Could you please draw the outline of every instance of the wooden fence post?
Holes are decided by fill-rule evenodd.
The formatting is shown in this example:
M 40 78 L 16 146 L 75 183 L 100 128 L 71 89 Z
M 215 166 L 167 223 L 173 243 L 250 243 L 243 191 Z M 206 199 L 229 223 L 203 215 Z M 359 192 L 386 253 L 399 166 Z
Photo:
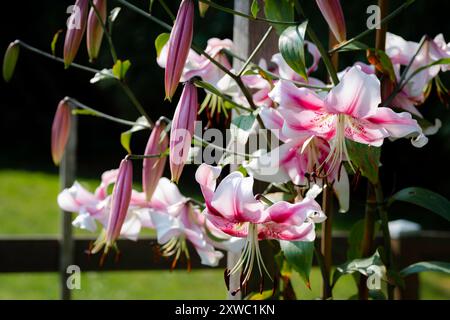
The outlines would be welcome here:
M 59 253 L 60 292 L 60 299 L 65 300 L 70 300 L 71 296 L 71 292 L 67 285 L 67 281 L 69 276 L 67 272 L 67 267 L 73 263 L 73 249 L 72 226 L 72 213 L 63 211 L 61 211 L 61 232 L 59 240 L 59 244 L 60 248 Z M 60 180 L 60 186 L 61 190 L 70 187 L 75 182 L 76 168 L 77 131 L 77 118 L 75 115 L 71 115 L 71 124 L 69 138 L 59 170 Z
M 234 46 L 233 50 L 238 56 L 245 59 L 249 57 L 252 52 L 268 29 L 268 24 L 249 20 L 250 19 L 234 15 L 233 38 Z M 272 32 L 261 48 L 255 56 L 253 62 L 257 63 L 262 58 L 270 61 L 272 55 L 278 51 L 278 39 L 275 32 Z M 251 0 L 234 0 L 234 10 L 248 14 L 250 13 Z M 227 260 L 228 269 L 231 269 L 237 261 L 239 254 L 232 253 L 228 253 Z M 236 288 L 240 287 L 239 282 L 240 274 L 236 274 L 230 277 L 230 289 Z M 238 71 L 244 62 L 234 59 L 233 64 L 234 69 Z M 237 294 L 233 296 L 228 292 L 228 299 L 235 300 L 242 298 L 240 291 Z M 260 0 L 260 8 L 264 8 L 264 3 Z M 256 190 L 258 188 L 257 183 L 255 183 Z

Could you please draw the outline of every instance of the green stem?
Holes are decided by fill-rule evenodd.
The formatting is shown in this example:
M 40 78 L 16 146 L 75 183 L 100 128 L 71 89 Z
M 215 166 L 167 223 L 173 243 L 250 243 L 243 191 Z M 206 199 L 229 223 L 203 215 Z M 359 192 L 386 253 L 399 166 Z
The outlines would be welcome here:
M 297 25 L 301 23 L 292 21 L 291 22 L 285 21 L 279 21 L 267 19 L 259 17 L 254 17 L 251 15 L 246 14 L 242 12 L 236 11 L 232 9 L 222 6 L 213 2 L 209 0 L 199 0 L 197 1 L 202 2 L 214 8 L 229 14 L 240 16 L 246 18 L 250 20 L 262 22 L 267 22 L 272 24 L 285 25 Z
M 151 128 L 154 126 L 154 123 L 142 105 L 131 90 L 126 83 L 125 83 L 121 81 L 119 82 L 121 87 L 125 93 L 129 98 L 135 107 L 141 115 L 145 117 Z
M 154 154 L 144 155 L 140 155 L 130 154 L 126 156 L 126 159 L 135 160 L 142 160 L 150 158 L 161 158 L 167 155 L 165 153 L 161 153 L 159 154 Z
M 98 20 L 99 21 L 102 28 L 107 39 L 110 49 L 111 54 L 114 64 L 117 62 L 117 54 L 113 43 L 111 34 L 109 32 L 106 27 L 106 21 L 103 21 L 100 13 L 98 10 L 98 8 L 94 5 L 93 0 L 89 0 L 90 5 L 93 9 Z
M 246 60 L 241 69 L 238 73 L 237 76 L 240 77 L 243 73 L 247 67 L 261 48 L 269 36 L 273 29 L 273 28 L 271 25 L 263 36 L 260 41 L 247 60 Z
M 375 185 L 375 192 L 378 209 L 380 215 L 381 221 L 381 229 L 383 234 L 384 246 L 384 251 L 385 255 L 384 259 L 385 265 L 387 270 L 391 270 L 396 271 L 396 267 L 394 261 L 391 245 L 391 239 L 389 227 L 389 219 L 387 211 L 382 188 L 380 184 Z M 394 293 L 395 285 L 388 283 L 388 299 L 393 301 L 394 297 Z
M 64 64 L 64 59 L 60 58 L 41 50 L 29 45 L 24 42 L 20 40 L 16 40 L 19 45 L 23 48 L 47 58 L 61 63 Z M 97 73 L 101 71 L 99 70 L 86 66 L 75 63 L 71 63 L 71 67 L 72 67 L 89 72 L 96 74 Z
M 81 103 L 75 99 L 74 98 L 66 97 L 65 100 L 68 103 L 73 107 L 81 108 L 90 112 L 94 115 L 105 119 L 110 121 L 124 125 L 133 127 L 133 126 L 137 125 L 137 123 L 132 121 L 130 121 L 116 117 L 106 114 Z M 144 124 L 142 124 L 143 127 L 147 126 Z M 150 129 L 149 125 L 148 128 Z
M 325 65 L 331 80 L 334 86 L 335 86 L 339 83 L 339 79 L 337 75 L 336 69 L 335 69 L 331 60 L 328 54 L 318 37 L 310 25 L 308 25 L 306 32 L 310 39 L 315 44 L 319 51 L 322 59 Z M 302 16 L 306 19 L 305 14 L 298 0 L 294 2 L 297 13 Z
M 164 10 L 169 16 L 172 21 L 175 21 L 176 17 L 175 16 L 168 6 L 165 2 L 164 0 L 158 0 L 160 4 L 163 8 Z
M 378 30 L 375 28 L 371 29 L 368 29 L 349 40 L 343 42 L 329 51 L 331 53 L 332 53 L 339 50 L 344 47 L 345 47 L 369 34 L 375 30 Z M 403 10 L 410 6 L 415 0 L 409 0 L 407 1 L 401 5 L 395 10 L 380 21 L 380 25 L 386 24 L 389 21 L 396 16 Z

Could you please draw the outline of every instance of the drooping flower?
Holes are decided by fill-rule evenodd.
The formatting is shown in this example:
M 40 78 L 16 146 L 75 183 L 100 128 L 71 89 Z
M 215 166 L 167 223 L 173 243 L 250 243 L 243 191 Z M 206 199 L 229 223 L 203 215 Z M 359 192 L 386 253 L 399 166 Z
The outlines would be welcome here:
M 150 201 L 159 181 L 163 174 L 166 161 L 166 156 L 162 156 L 161 154 L 165 152 L 168 147 L 168 137 L 165 131 L 165 124 L 159 119 L 155 124 L 155 125 L 149 138 L 145 151 L 145 155 L 156 155 L 160 154 L 160 157 L 146 158 L 143 161 L 143 166 L 142 179 L 143 189 L 147 200 Z
M 405 40 L 401 37 L 391 33 L 387 33 L 386 40 L 386 53 L 391 58 L 398 81 L 400 81 L 400 70 L 401 66 L 410 66 L 404 79 L 408 79 L 419 69 L 424 67 L 438 60 L 446 58 L 450 58 L 450 45 L 445 43 L 442 33 L 433 39 L 425 38 L 422 46 L 419 51 L 419 43 Z M 401 108 L 421 118 L 423 117 L 416 106 L 423 104 L 426 98 L 426 92 L 431 80 L 435 78 L 440 71 L 448 71 L 450 68 L 450 64 L 444 64 L 442 65 L 436 65 L 425 69 L 419 72 L 410 79 L 406 84 L 402 84 L 402 87 L 391 103 L 393 107 Z
M 194 84 L 190 82 L 186 82 L 179 102 L 176 109 L 172 122 L 170 137 L 170 168 L 172 176 L 172 181 L 177 183 L 180 177 L 189 153 L 191 142 L 194 132 L 194 124 L 197 116 L 198 106 L 198 101 L 197 90 Z
M 58 196 L 57 202 L 60 208 L 67 212 L 72 212 L 79 213 L 71 224 L 75 227 L 92 232 L 97 231 L 97 221 L 106 229 L 110 215 L 111 201 L 111 195 L 107 193 L 109 186 L 117 181 L 118 169 L 106 171 L 102 174 L 100 186 L 92 193 L 84 188 L 80 183 L 75 182 L 72 187 L 63 190 Z M 120 234 L 124 237 L 131 240 L 136 240 L 142 227 L 147 227 L 151 228 L 153 226 L 150 217 L 149 204 L 145 202 L 145 197 L 143 194 L 133 190 L 127 217 L 122 227 Z
M 87 47 L 89 58 L 91 62 L 97 59 L 101 45 L 103 37 L 104 31 L 101 23 L 105 24 L 107 15 L 107 0 L 94 0 L 93 3 L 99 14 L 101 18 L 100 22 L 95 11 L 94 7 L 92 7 L 89 13 L 87 25 Z
M 89 0 L 77 0 L 74 5 L 72 13 L 68 21 L 67 31 L 65 39 L 64 50 L 64 64 L 67 69 L 73 61 L 76 56 L 86 29 L 88 14 L 89 4 Z
M 234 172 L 225 177 L 216 188 L 216 182 L 221 170 L 219 167 L 213 167 L 203 163 L 196 172 L 196 179 L 200 186 L 205 200 L 206 208 L 204 213 L 210 222 L 225 233 L 235 237 L 247 238 L 241 257 L 229 274 L 233 274 L 242 268 L 241 284 L 245 285 L 249 279 L 255 262 L 262 277 L 263 269 L 271 277 L 266 268 L 259 249 L 259 240 L 268 239 L 276 239 L 294 241 L 313 241 L 315 237 L 314 223 L 323 221 L 325 217 L 318 203 L 311 197 L 307 197 L 300 202 L 292 204 L 282 201 L 268 207 L 256 200 L 253 194 L 253 177 L 245 177 L 239 172 Z
M 188 270 L 190 267 L 190 258 L 187 243 L 188 240 L 194 247 L 201 259 L 202 264 L 210 266 L 217 266 L 219 261 L 223 256 L 222 252 L 216 250 L 209 240 L 205 228 L 205 219 L 199 210 L 190 203 L 189 199 L 181 195 L 176 185 L 165 178 L 161 178 L 156 189 L 151 202 L 151 217 L 157 233 L 158 244 L 162 245 L 162 252 L 164 256 L 175 256 L 171 267 L 174 268 L 181 255 L 184 254 L 188 261 Z
M 170 100 L 175 92 L 182 75 L 185 64 L 189 54 L 193 36 L 194 6 L 194 0 L 182 0 L 178 12 L 169 40 L 167 58 L 167 62 L 165 72 L 165 86 L 166 98 Z
M 224 72 L 221 70 L 203 55 L 199 55 L 192 48 L 189 52 L 188 57 L 179 82 L 186 82 L 196 76 L 209 83 L 217 87 L 218 81 L 224 76 Z M 231 69 L 231 65 L 228 59 L 222 51 L 224 49 L 233 49 L 233 41 L 226 39 L 210 38 L 208 42 L 205 52 L 211 57 L 228 69 Z M 163 68 L 167 68 L 168 52 L 169 44 L 166 44 L 162 49 L 157 59 L 159 66 Z
M 53 120 L 51 138 L 51 146 L 52 158 L 55 165 L 59 165 L 64 153 L 69 137 L 70 130 L 71 124 L 71 108 L 64 98 L 59 104 Z
M 329 27 L 336 39 L 340 42 L 346 41 L 346 27 L 345 20 L 342 8 L 339 0 L 315 0 L 322 14 L 327 22 Z
M 349 139 L 356 142 L 377 147 L 381 146 L 385 137 L 398 138 L 414 135 L 413 145 L 423 146 L 427 140 L 416 120 L 412 119 L 410 113 L 395 113 L 391 108 L 379 107 L 381 101 L 380 92 L 380 82 L 375 76 L 364 73 L 358 66 L 354 66 L 344 75 L 341 82 L 329 92 L 325 98 L 318 95 L 313 91 L 305 88 L 298 88 L 291 83 L 281 80 L 270 94 L 273 100 L 281 106 L 277 108 L 285 121 L 282 131 L 287 138 L 295 139 L 300 135 L 317 135 L 331 142 L 331 150 L 324 163 L 328 163 L 330 172 L 335 172 L 340 168 L 342 161 L 349 160 L 345 140 Z

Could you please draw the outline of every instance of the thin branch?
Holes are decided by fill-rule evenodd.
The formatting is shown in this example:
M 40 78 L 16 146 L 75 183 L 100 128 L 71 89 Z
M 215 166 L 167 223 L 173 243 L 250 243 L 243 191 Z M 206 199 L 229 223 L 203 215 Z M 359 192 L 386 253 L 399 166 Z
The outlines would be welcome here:
M 154 123 L 142 105 L 128 86 L 127 84 L 122 81 L 119 81 L 121 87 L 125 93 L 129 98 L 135 107 L 141 115 L 145 117 L 151 128 L 154 126 Z
M 331 53 L 332 53 L 339 50 L 344 47 L 345 47 L 369 34 L 375 30 L 378 30 L 375 28 L 371 29 L 368 29 L 359 34 L 351 39 L 344 42 L 343 42 L 329 51 Z M 382 25 L 386 23 L 396 16 L 402 11 L 411 5 L 415 0 L 409 0 L 407 1 L 401 5 L 395 10 L 380 21 L 380 25 Z

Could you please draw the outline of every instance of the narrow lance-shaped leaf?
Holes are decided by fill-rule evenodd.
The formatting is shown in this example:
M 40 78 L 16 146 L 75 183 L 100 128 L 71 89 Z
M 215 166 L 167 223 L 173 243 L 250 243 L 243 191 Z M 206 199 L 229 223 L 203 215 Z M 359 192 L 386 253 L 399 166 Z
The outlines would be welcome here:
M 393 195 L 388 201 L 388 205 L 390 205 L 395 201 L 401 201 L 411 203 L 429 210 L 439 215 L 448 221 L 450 221 L 450 201 L 441 195 L 432 191 L 423 188 L 415 187 L 411 187 L 402 190 Z
M 400 271 L 400 275 L 404 277 L 414 274 L 422 272 L 437 272 L 446 274 L 450 274 L 450 263 L 446 262 L 434 261 L 430 261 L 428 262 L 419 262 L 411 265 L 407 267 Z
M 350 157 L 349 161 L 351 161 L 352 165 L 355 169 L 359 169 L 362 175 L 368 178 L 370 182 L 374 183 L 374 184 L 378 182 L 378 176 L 380 161 L 380 154 L 381 148 L 366 145 L 362 144 L 346 139 L 346 145 L 349 157 Z
M 304 21 L 301 25 L 297 26 L 292 26 L 285 29 L 281 35 L 279 39 L 279 49 L 281 54 L 286 62 L 293 70 L 299 74 L 306 80 L 308 76 L 307 71 L 305 60 L 305 35 L 308 21 Z

